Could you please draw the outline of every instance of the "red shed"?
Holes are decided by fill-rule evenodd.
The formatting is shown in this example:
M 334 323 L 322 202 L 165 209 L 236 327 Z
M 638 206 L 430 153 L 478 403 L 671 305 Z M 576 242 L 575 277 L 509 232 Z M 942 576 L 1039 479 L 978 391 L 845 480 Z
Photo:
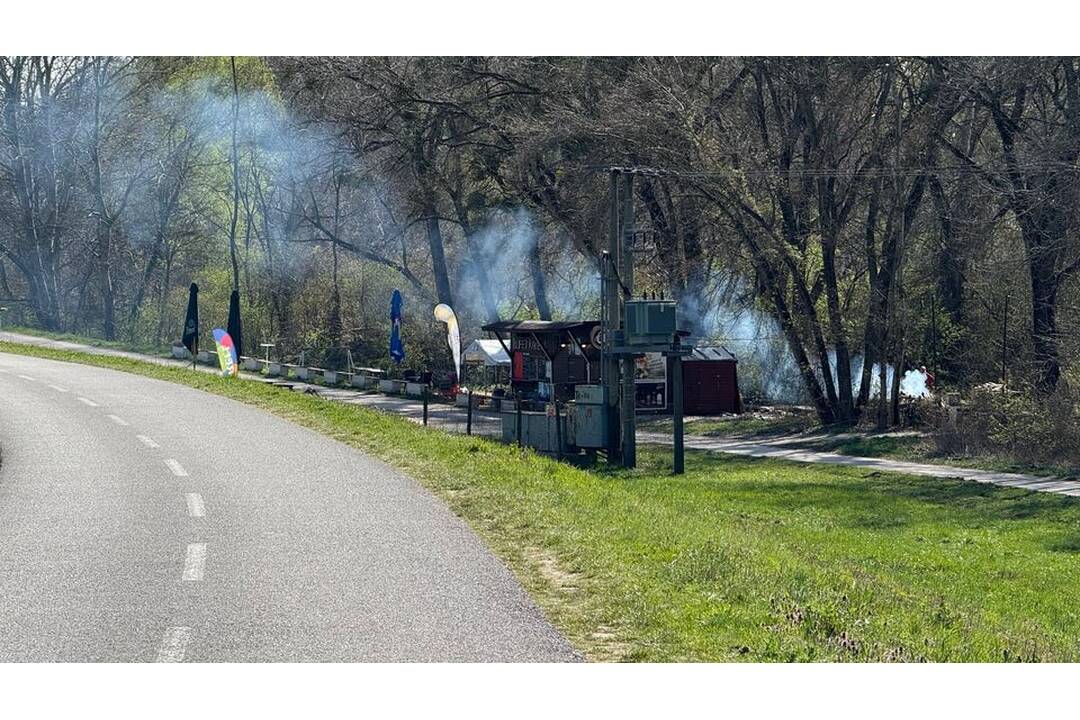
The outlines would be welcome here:
M 741 413 L 743 409 L 737 378 L 737 359 L 727 349 L 721 346 L 694 348 L 693 352 L 683 360 L 684 404 L 684 414 L 689 415 L 709 415 L 725 413 Z

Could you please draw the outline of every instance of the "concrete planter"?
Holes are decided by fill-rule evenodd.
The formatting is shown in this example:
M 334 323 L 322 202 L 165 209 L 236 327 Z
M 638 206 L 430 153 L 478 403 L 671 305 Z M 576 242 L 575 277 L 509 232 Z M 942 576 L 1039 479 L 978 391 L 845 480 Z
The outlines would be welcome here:
M 423 397 L 425 385 L 421 383 L 407 382 L 405 385 L 405 395 L 412 397 Z
M 304 375 L 300 378 L 308 382 L 312 382 L 320 380 L 323 378 L 323 371 L 318 368 L 309 367 L 305 368 L 302 368 Z
M 401 394 L 404 389 L 405 381 L 393 380 L 383 380 L 379 380 L 379 391 L 389 394 Z
M 171 348 L 172 357 L 176 359 L 191 359 L 191 352 L 184 346 L 179 346 L 173 345 Z
M 468 407 L 469 401 L 469 397 L 468 393 L 458 393 L 455 398 L 455 404 L 460 407 Z M 474 408 L 478 408 L 483 404 L 484 400 L 491 400 L 485 395 L 474 393 L 472 397 L 472 403 Z
M 325 370 L 323 373 L 323 380 L 326 385 L 337 385 L 340 381 L 340 375 L 337 371 L 329 370 Z
M 262 363 L 263 362 L 255 358 L 247 357 L 243 357 L 242 361 L 244 369 L 249 371 L 256 372 L 260 371 Z
M 208 365 L 212 365 L 216 364 L 216 353 L 211 353 L 205 350 L 199 352 L 197 356 L 198 362 L 204 364 Z
M 367 389 L 369 386 L 369 378 L 361 374 L 354 374 L 351 380 L 352 387 L 359 389 Z

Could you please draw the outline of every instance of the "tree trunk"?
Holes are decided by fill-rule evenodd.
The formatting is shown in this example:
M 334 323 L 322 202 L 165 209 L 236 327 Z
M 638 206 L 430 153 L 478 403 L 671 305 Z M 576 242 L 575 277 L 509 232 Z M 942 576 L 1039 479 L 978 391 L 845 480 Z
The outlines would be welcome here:
M 528 265 L 537 311 L 541 320 L 552 320 L 552 313 L 549 300 L 547 295 L 546 280 L 541 263 L 539 239 L 530 248 L 528 256 Z
M 429 249 L 431 256 L 433 274 L 436 288 L 436 292 L 439 302 L 453 306 L 453 298 L 451 292 L 439 219 L 432 203 L 427 209 L 428 216 L 425 222 L 426 231 Z
M 1057 254 L 1049 250 L 1053 245 L 1038 228 L 1030 228 L 1024 232 L 1025 221 L 1021 226 L 1028 250 L 1028 259 L 1032 297 L 1032 341 L 1035 364 L 1035 384 L 1040 391 L 1049 392 L 1054 390 L 1060 377 L 1060 357 L 1056 318 L 1057 303 L 1060 281 L 1056 266 Z M 1059 244 L 1064 239 L 1058 239 Z
M 837 419 L 841 422 L 849 422 L 854 419 L 853 386 L 851 375 L 851 363 L 849 350 L 843 329 L 838 292 L 836 282 L 833 252 L 828 252 L 825 259 L 826 289 L 830 329 L 836 357 L 836 366 L 838 401 Z

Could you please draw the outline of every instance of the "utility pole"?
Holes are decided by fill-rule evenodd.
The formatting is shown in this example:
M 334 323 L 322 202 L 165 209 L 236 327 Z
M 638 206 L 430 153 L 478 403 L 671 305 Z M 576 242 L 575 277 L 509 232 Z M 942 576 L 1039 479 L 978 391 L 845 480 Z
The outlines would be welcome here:
M 609 462 L 614 459 L 619 446 L 620 434 L 617 429 L 619 420 L 618 408 L 619 390 L 619 361 L 613 350 L 616 346 L 615 329 L 619 326 L 620 304 L 619 286 L 617 272 L 620 252 L 619 172 L 613 169 L 609 174 L 610 186 L 609 229 L 608 248 L 601 256 L 601 273 L 603 280 L 602 324 L 603 332 L 602 378 L 605 396 L 608 437 L 607 442 Z
M 668 357 L 668 373 L 671 380 L 669 388 L 673 414 L 673 474 L 680 475 L 684 473 L 684 416 L 683 393 L 683 359 L 679 346 L 679 339 L 677 335 L 674 344 L 676 354 Z
M 931 311 L 932 343 L 932 363 L 931 367 L 933 376 L 936 380 L 938 372 L 938 337 L 937 318 L 936 291 L 931 294 Z
M 1003 394 L 1007 380 L 1007 334 L 1009 310 L 1009 294 L 1005 293 L 1004 310 L 1002 329 L 1001 354 L 1001 379 Z
M 624 307 L 625 302 L 632 299 L 634 283 L 634 260 L 633 253 L 634 231 L 633 174 L 629 172 L 623 173 L 621 245 L 619 260 L 619 271 L 622 303 L 619 304 L 618 325 L 623 332 L 623 344 L 626 344 L 626 331 Z M 636 468 L 636 397 L 634 356 L 630 354 L 623 354 L 618 361 L 621 368 L 621 429 L 622 465 L 627 468 Z

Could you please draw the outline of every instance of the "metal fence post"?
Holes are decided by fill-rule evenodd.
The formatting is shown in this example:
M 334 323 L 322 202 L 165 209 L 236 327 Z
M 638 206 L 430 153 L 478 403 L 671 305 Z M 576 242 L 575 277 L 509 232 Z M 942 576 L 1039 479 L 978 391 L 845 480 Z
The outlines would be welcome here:
M 515 392 L 515 399 L 516 427 L 517 444 L 520 449 L 523 445 L 522 432 L 522 418 L 521 399 L 520 392 Z
M 468 398 L 467 403 L 467 424 L 466 429 L 467 435 L 471 435 L 472 428 L 473 406 L 473 393 L 470 388 L 467 393 Z
M 428 426 L 428 416 L 429 394 L 429 389 L 427 384 L 424 384 L 422 392 L 423 404 L 423 425 Z
M 555 417 L 556 443 L 556 456 L 558 460 L 562 460 L 563 456 L 563 433 L 560 418 L 560 408 L 557 399 L 554 401 Z

